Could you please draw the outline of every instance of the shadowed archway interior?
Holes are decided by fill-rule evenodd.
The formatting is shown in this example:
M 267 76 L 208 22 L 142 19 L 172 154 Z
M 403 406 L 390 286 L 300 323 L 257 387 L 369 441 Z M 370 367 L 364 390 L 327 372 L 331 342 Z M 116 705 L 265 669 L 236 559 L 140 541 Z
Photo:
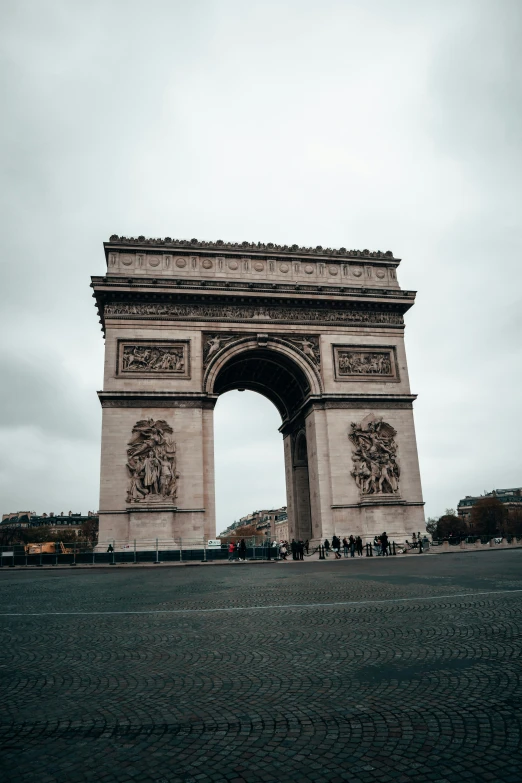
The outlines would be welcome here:
M 232 357 L 219 372 L 216 378 L 213 391 L 218 394 L 237 389 L 243 389 L 257 392 L 265 396 L 275 405 L 284 421 L 288 420 L 304 401 L 310 389 L 306 376 L 296 363 L 279 353 L 266 348 L 259 348 Z

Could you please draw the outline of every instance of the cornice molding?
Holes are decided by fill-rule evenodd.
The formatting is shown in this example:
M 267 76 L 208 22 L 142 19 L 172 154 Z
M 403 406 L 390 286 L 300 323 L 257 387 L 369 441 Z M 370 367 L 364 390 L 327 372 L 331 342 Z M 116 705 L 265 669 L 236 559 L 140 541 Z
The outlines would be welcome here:
M 145 391 L 141 392 L 97 391 L 102 408 L 197 408 L 211 410 L 215 407 L 217 396 L 204 394 L 196 392 L 192 393 L 158 392 Z
M 275 294 L 297 294 L 301 296 L 326 296 L 378 298 L 406 300 L 411 307 L 417 292 L 395 288 L 382 288 L 366 285 L 359 287 L 353 286 L 319 285 L 300 283 L 253 282 L 225 280 L 187 279 L 171 279 L 167 277 L 133 276 L 108 276 L 91 276 L 91 288 L 100 293 L 112 289 L 127 291 L 145 290 L 159 293 L 164 290 L 169 294 L 173 290 L 191 292 L 196 290 L 198 294 L 205 292 L 218 291 L 230 294 L 246 292 L 271 296 Z

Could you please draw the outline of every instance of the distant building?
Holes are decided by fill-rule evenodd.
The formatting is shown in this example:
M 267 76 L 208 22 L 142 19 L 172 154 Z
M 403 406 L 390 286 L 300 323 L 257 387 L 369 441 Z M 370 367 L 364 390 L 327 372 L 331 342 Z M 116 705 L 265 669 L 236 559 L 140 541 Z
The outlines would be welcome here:
M 219 535 L 224 537 L 234 533 L 241 536 L 241 528 L 254 525 L 259 534 L 279 539 L 279 530 L 276 525 L 286 522 L 286 538 L 288 535 L 288 523 L 287 506 L 276 509 L 267 509 L 255 511 L 243 517 L 238 521 L 233 523 L 224 531 Z
M 62 512 L 56 516 L 54 512 L 46 513 L 39 515 L 32 511 L 19 511 L 2 515 L 1 527 L 22 528 L 41 527 L 48 526 L 51 533 L 57 533 L 65 531 L 71 531 L 79 535 L 83 524 L 90 519 L 98 520 L 98 513 L 90 511 L 85 515 L 69 511 L 67 515 Z
M 497 489 L 480 496 L 467 496 L 459 502 L 457 509 L 458 516 L 470 525 L 470 519 L 473 506 L 480 500 L 486 497 L 488 498 L 495 497 L 508 508 L 508 511 L 517 510 L 522 511 L 522 488 L 512 488 L 508 489 Z

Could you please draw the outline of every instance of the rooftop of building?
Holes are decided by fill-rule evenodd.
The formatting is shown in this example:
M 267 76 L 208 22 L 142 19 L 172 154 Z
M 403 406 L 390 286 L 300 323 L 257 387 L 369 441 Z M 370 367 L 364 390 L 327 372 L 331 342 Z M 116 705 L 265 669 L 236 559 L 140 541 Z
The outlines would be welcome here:
M 108 243 L 104 243 L 105 249 L 110 250 L 112 245 L 163 247 L 168 249 L 209 250 L 221 252 L 225 251 L 256 252 L 279 254 L 294 254 L 325 257 L 339 256 L 344 257 L 393 260 L 399 261 L 400 259 L 395 258 L 391 250 L 383 251 L 372 251 L 368 249 L 358 250 L 350 250 L 343 247 L 336 249 L 323 247 L 319 245 L 315 247 L 300 246 L 296 244 L 288 245 L 281 245 L 270 242 L 266 243 L 245 241 L 241 242 L 232 242 L 220 240 L 212 241 L 200 240 L 193 238 L 189 240 L 175 239 L 170 237 L 160 238 L 147 238 L 141 235 L 136 238 L 112 234 Z
M 469 506 L 486 497 L 496 497 L 502 500 L 511 500 L 514 502 L 522 502 L 522 487 L 513 488 L 496 489 L 478 496 L 471 496 L 469 495 L 459 501 L 458 506 Z

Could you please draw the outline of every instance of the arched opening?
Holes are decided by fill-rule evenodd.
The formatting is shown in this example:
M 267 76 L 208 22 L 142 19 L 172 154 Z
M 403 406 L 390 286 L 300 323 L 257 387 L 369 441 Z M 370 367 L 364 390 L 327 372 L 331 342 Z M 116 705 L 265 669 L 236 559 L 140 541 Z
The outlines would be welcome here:
M 234 522 L 252 511 L 278 507 L 287 506 L 286 495 L 284 453 L 283 441 L 278 430 L 282 419 L 274 405 L 264 396 L 251 392 L 230 391 L 220 396 L 215 407 L 214 420 L 214 441 L 217 535 Z
M 206 377 L 207 391 L 218 396 L 234 390 L 256 392 L 271 401 L 279 412 L 282 424 L 290 424 L 283 429 L 286 495 L 286 504 L 288 512 L 288 538 L 312 539 L 312 534 L 306 429 L 300 411 L 307 398 L 314 389 L 315 378 L 306 370 L 306 365 L 301 358 L 294 358 L 285 346 L 259 345 L 259 336 L 257 344 L 252 338 L 247 344 L 232 346 L 219 352 L 208 369 Z M 222 498 L 220 486 L 218 493 L 218 528 L 221 520 Z M 222 481 L 221 466 L 216 463 L 216 476 Z M 245 434 L 238 432 L 238 444 Z M 272 504 L 269 488 L 267 502 Z M 263 464 L 256 468 L 263 474 Z M 242 406 L 239 394 L 236 405 Z M 239 416 L 240 407 L 236 407 Z

